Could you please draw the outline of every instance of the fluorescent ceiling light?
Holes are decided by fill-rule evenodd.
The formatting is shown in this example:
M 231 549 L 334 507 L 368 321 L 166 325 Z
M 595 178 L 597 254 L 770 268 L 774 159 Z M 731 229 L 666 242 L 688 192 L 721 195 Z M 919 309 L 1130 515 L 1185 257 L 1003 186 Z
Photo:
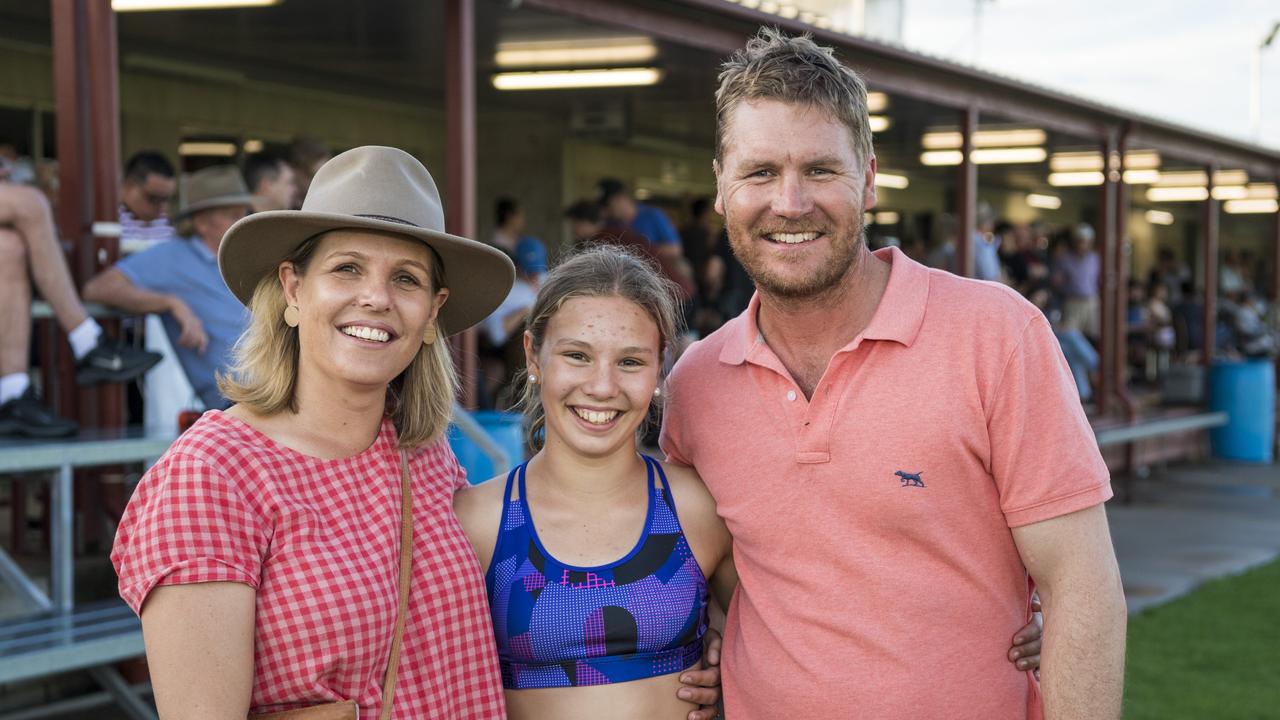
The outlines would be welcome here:
M 1031 193 L 1026 196 L 1026 201 L 1029 206 L 1042 209 L 1056 210 L 1060 208 L 1062 204 L 1061 198 L 1053 195 Z
M 1213 173 L 1213 181 L 1215 186 L 1224 185 L 1245 185 L 1249 180 L 1247 172 L 1243 170 L 1220 170 Z
M 973 144 L 975 148 L 1043 145 L 1047 137 L 1045 131 L 1037 128 L 1001 128 L 976 131 L 973 136 Z M 927 132 L 922 136 L 922 147 L 929 150 L 958 149 L 962 147 L 962 134 L 957 130 L 946 129 Z
M 986 148 L 976 149 L 971 152 L 971 158 L 975 164 L 1002 164 L 1035 163 L 1043 162 L 1048 155 L 1042 147 L 1000 147 L 998 148 Z
M 498 43 L 495 55 L 495 64 L 500 68 L 567 66 L 602 66 L 647 63 L 657 58 L 658 49 L 651 39 L 643 37 L 621 37 L 617 38 L 569 38 L 556 40 L 510 41 Z
M 1158 169 L 1161 164 L 1161 156 L 1156 150 L 1135 150 L 1126 153 L 1124 162 L 1126 170 L 1141 170 Z
M 657 84 L 662 79 L 662 72 L 655 68 L 626 68 L 624 69 L 604 69 L 499 73 L 494 75 L 492 81 L 494 88 L 501 90 L 525 90 L 641 86 Z
M 1248 198 L 1248 192 L 1246 187 L 1242 185 L 1215 185 L 1212 190 L 1211 196 L 1216 200 L 1225 200 L 1244 199 Z
M 873 91 L 867 93 L 867 108 L 869 113 L 880 113 L 886 110 L 888 105 L 888 97 L 886 93 Z
M 1086 152 L 1057 152 L 1052 155 L 1049 162 L 1051 170 L 1057 172 L 1082 171 L 1101 171 L 1103 167 L 1103 160 L 1100 152 L 1084 151 Z
M 891 120 L 887 116 L 877 115 L 871 115 L 869 118 L 869 124 L 870 130 L 874 133 L 882 132 L 888 129 L 891 125 Z
M 1162 187 L 1157 186 L 1148 189 L 1146 195 L 1147 200 L 1154 202 L 1202 201 L 1209 197 L 1209 191 L 1203 186 Z
M 1101 172 L 1056 172 L 1048 174 L 1048 184 L 1057 187 L 1082 186 L 1094 186 L 1103 184 L 1105 178 Z
M 1278 195 L 1276 185 L 1272 183 L 1252 183 L 1247 186 L 1247 195 L 1250 198 L 1263 199 L 1277 199 Z
M 1133 185 L 1148 185 L 1153 184 L 1159 181 L 1161 177 L 1160 171 L 1155 169 L 1136 169 L 1132 170 L 1125 170 L 1123 176 L 1123 180 L 1126 184 Z
M 883 225 L 889 225 L 896 224 L 900 218 L 899 213 L 894 211 L 881 211 L 875 213 L 874 219 L 876 224 Z
M 1055 152 L 1050 159 L 1050 169 L 1056 172 L 1103 170 L 1104 165 L 1101 152 L 1095 151 L 1072 151 L 1070 152 Z M 1159 170 L 1161 159 L 1159 153 L 1153 150 L 1135 150 L 1126 153 L 1124 157 L 1125 172 L 1141 170 Z
M 1160 179 L 1156 184 L 1161 187 L 1178 187 L 1197 186 L 1204 187 L 1207 182 L 1207 172 L 1200 170 L 1195 171 L 1162 171 Z
M 923 165 L 932 166 L 959 165 L 963 159 L 963 153 L 959 150 L 934 150 L 922 152 L 920 156 L 920 161 Z
M 228 142 L 198 141 L 181 142 L 178 149 L 179 156 L 204 156 L 233 157 L 237 151 L 236 143 Z
M 1144 216 L 1149 223 L 1160 225 L 1172 225 L 1174 221 L 1174 216 L 1170 213 L 1166 211 L 1156 210 L 1149 210 L 1145 212 Z
M 1241 199 L 1239 200 L 1228 200 L 1224 205 L 1225 212 L 1233 214 L 1275 213 L 1280 212 L 1280 202 L 1274 199 Z
M 262 152 L 264 145 L 263 141 L 258 139 L 251 139 L 245 141 L 242 146 L 243 150 L 246 154 L 252 154 Z
M 1047 154 L 1043 148 L 1033 147 L 1015 147 L 1013 148 L 986 148 L 973 150 L 969 156 L 975 164 L 1005 164 L 1036 163 L 1044 161 Z M 921 153 L 920 160 L 923 165 L 930 166 L 959 165 L 964 156 L 960 150 L 933 150 Z
M 279 4 L 282 0 L 112 0 L 112 10 L 119 12 L 213 9 L 221 9 L 270 6 Z
M 910 185 L 907 176 L 888 173 L 877 172 L 875 179 L 875 186 L 897 189 L 905 189 Z

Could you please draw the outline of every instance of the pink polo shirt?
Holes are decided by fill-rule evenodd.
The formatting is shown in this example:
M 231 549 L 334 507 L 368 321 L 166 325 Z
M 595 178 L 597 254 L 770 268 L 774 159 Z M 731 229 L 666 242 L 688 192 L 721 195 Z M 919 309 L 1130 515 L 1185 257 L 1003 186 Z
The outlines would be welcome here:
M 1006 657 L 1013 633 L 1029 619 L 1030 580 L 1009 530 L 1104 503 L 1111 495 L 1109 478 L 1059 346 L 1041 312 L 1007 288 L 925 268 L 893 248 L 876 253 L 893 266 L 885 295 L 867 329 L 833 357 L 811 400 L 807 400 L 756 328 L 757 297 L 741 315 L 685 353 L 672 372 L 662 446 L 672 460 L 694 466 L 708 485 L 734 538 L 734 552 L 741 583 L 729 610 L 723 663 L 726 714 L 734 718 L 818 717 L 992 719 L 1042 717 L 1038 688 L 1031 674 L 1017 671 Z

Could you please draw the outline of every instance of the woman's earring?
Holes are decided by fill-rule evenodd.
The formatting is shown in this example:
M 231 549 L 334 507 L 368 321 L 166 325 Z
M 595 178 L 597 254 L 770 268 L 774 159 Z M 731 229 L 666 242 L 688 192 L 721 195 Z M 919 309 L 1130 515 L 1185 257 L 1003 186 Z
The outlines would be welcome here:
M 288 305 L 284 310 L 283 315 L 283 319 L 286 325 L 293 328 L 299 327 L 300 319 L 300 311 L 298 307 L 293 305 Z
M 438 340 L 438 331 L 436 325 L 433 323 L 428 326 L 424 334 L 423 344 L 429 346 Z
M 537 376 L 531 372 L 528 376 L 528 380 L 530 384 L 537 384 L 538 380 Z
M 661 397 L 662 393 L 661 387 L 656 387 L 653 394 L 655 398 Z

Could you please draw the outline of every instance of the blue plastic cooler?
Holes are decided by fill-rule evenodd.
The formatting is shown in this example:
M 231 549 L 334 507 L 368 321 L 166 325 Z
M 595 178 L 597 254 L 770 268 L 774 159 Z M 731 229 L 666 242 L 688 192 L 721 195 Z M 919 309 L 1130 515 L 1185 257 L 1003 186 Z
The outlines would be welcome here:
M 1276 429 L 1276 379 L 1273 361 L 1269 359 L 1243 362 L 1219 362 L 1211 369 L 1209 393 L 1211 410 L 1228 412 L 1229 420 L 1227 425 L 1210 430 L 1210 439 L 1215 457 L 1248 462 L 1269 463 L 1273 461 L 1273 442 Z

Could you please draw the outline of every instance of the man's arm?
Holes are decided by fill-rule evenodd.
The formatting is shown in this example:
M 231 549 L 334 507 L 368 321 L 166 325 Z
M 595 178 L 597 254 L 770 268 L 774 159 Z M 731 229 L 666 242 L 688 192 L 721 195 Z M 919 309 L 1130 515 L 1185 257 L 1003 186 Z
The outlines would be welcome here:
M 1117 720 L 1121 714 L 1127 615 L 1123 591 L 1103 505 L 1097 505 L 1080 511 L 1012 529 L 1013 537 L 1024 563 L 1035 580 L 1042 602 L 1045 621 L 1041 673 L 1046 720 L 1076 719 L 1089 720 Z
M 85 300 L 104 304 L 134 313 L 172 314 L 180 329 L 179 345 L 193 348 L 202 354 L 209 343 L 201 322 L 187 304 L 175 295 L 151 291 L 137 286 L 117 268 L 112 267 L 93 277 L 84 287 L 83 296 Z

